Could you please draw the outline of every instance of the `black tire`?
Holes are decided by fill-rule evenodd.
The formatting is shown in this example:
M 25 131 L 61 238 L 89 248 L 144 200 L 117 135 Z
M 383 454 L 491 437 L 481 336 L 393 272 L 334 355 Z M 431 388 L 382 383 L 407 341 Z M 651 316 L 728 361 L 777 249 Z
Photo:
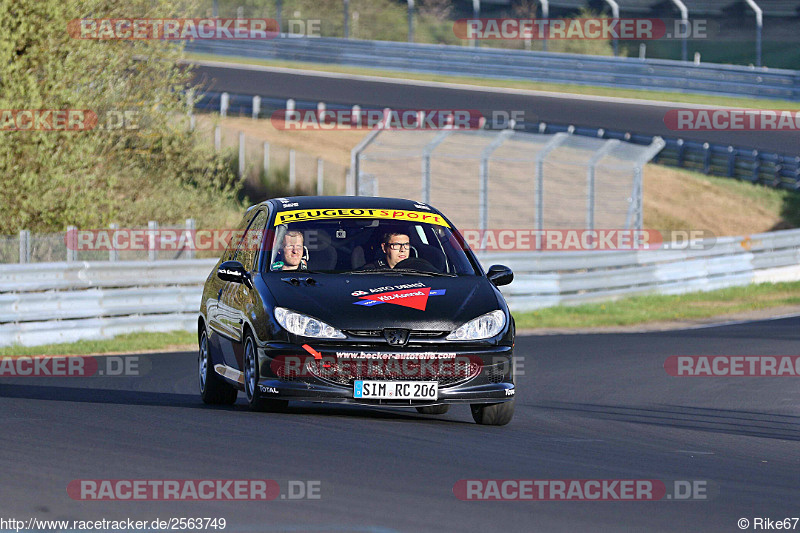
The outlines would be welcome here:
M 252 334 L 248 331 L 245 336 L 244 343 L 244 352 L 243 356 L 244 366 L 244 387 L 248 404 L 251 410 L 256 411 L 282 412 L 286 410 L 288 406 L 288 400 L 269 400 L 262 398 L 257 386 L 260 379 L 259 367 L 257 359 L 257 354 L 256 345 Z
M 201 397 L 204 403 L 211 405 L 232 405 L 236 401 L 238 390 L 226 382 L 214 370 L 213 365 L 208 348 L 208 339 L 204 326 L 199 333 L 198 339 L 199 343 L 198 365 L 199 388 Z
M 450 404 L 440 404 L 442 405 L 437 405 L 420 407 L 416 407 L 416 409 L 420 414 L 433 415 L 442 415 L 447 413 L 450 408 Z
M 493 404 L 471 404 L 471 413 L 476 423 L 484 425 L 491 425 L 502 426 L 508 424 L 513 417 L 514 411 L 514 399 L 508 402 Z

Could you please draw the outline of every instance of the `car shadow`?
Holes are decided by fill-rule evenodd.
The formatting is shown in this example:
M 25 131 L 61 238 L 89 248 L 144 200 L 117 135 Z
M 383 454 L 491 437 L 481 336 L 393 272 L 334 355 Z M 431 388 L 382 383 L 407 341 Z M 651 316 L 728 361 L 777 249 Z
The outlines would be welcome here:
M 198 394 L 191 394 L 111 389 L 36 385 L 27 385 L 0 383 L 0 398 L 6 398 L 99 404 L 148 406 L 227 411 L 249 413 L 249 409 L 244 402 L 241 395 L 236 404 L 228 406 L 215 406 L 203 404 Z M 291 403 L 286 411 L 272 414 L 327 416 L 340 416 L 371 419 L 427 421 L 441 423 L 468 423 L 466 422 L 419 414 L 403 410 L 395 410 L 380 406 L 370 406 L 331 404 L 321 404 L 300 401 Z
M 772 413 L 670 405 L 660 405 L 639 407 L 563 402 L 543 402 L 535 404 L 538 408 L 573 412 L 580 416 L 625 422 L 730 434 L 735 435 L 787 440 L 800 441 L 800 416 L 773 414 Z

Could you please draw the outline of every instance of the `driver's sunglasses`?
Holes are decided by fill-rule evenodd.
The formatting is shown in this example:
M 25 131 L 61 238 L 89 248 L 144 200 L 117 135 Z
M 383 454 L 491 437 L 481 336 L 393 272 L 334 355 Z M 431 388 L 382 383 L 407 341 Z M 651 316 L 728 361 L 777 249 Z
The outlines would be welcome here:
M 395 251 L 403 249 L 407 250 L 410 249 L 410 242 L 407 242 L 403 243 L 387 243 L 390 248 Z

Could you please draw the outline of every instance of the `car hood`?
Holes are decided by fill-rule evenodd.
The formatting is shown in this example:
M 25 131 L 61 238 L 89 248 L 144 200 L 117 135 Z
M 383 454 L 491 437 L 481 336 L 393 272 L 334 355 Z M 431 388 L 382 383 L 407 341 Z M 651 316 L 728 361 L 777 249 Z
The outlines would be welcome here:
M 465 322 L 491 311 L 501 308 L 495 287 L 483 276 L 436 277 L 407 274 L 299 274 L 295 276 L 277 274 L 266 277 L 265 281 L 277 305 L 314 317 L 342 330 L 367 330 L 391 327 L 433 331 L 451 331 Z

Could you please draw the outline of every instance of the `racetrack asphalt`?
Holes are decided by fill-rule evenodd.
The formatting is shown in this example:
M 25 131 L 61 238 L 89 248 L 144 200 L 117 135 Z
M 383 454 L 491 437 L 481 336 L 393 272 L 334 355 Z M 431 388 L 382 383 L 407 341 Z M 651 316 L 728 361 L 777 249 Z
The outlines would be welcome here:
M 141 355 L 149 372 L 139 378 L 0 378 L 1 451 L 0 518 L 101 519 L 192 517 L 225 517 L 232 532 L 311 531 L 670 531 L 736 531 L 739 518 L 782 518 L 800 516 L 800 391 L 797 377 L 703 378 L 670 377 L 662 366 L 669 355 L 799 355 L 800 317 L 698 329 L 645 333 L 530 336 L 517 337 L 516 351 L 524 375 L 519 375 L 515 419 L 505 428 L 474 425 L 467 406 L 454 406 L 446 416 L 425 416 L 406 410 L 294 403 L 286 414 L 248 412 L 241 395 L 235 407 L 205 407 L 197 392 L 195 353 Z M 712 498 L 703 501 L 587 502 L 459 501 L 452 488 L 460 479 L 642 479 L 707 481 Z M 184 502 L 74 501 L 65 490 L 74 479 L 275 479 L 284 491 L 290 480 L 320 480 L 320 500 Z
M 577 95 L 545 95 L 518 91 L 504 92 L 487 88 L 472 89 L 416 84 L 409 80 L 371 80 L 305 71 L 288 72 L 284 69 L 273 69 L 232 64 L 226 67 L 203 65 L 195 66 L 195 80 L 208 90 L 309 101 L 351 105 L 358 104 L 365 108 L 478 110 L 489 118 L 493 111 L 522 111 L 526 123 L 543 122 L 627 131 L 635 133 L 723 144 L 800 157 L 800 131 L 675 131 L 668 129 L 663 118 L 669 109 L 694 108 L 692 104 L 670 104 L 584 97 Z M 785 105 L 776 104 L 775 109 L 782 109 Z

